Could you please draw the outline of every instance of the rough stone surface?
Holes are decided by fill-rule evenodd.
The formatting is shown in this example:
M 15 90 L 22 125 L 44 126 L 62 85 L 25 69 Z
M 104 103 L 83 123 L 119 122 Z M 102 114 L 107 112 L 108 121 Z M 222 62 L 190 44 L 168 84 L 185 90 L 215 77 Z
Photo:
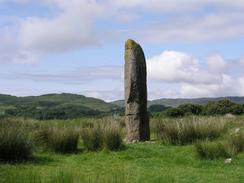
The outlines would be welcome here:
M 147 109 L 147 98 L 146 63 L 144 54 L 141 46 L 134 41 L 130 39 L 125 43 L 125 71 L 124 75 L 125 79 L 125 119 L 127 131 L 127 135 L 126 139 L 128 142 L 141 141 L 146 141 L 150 139 L 149 120 Z

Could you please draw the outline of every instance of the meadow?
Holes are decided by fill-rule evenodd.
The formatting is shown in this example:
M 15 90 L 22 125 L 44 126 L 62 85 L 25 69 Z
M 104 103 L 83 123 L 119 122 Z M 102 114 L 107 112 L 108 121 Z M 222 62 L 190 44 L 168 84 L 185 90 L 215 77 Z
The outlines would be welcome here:
M 1 157 L 0 166 L 0 182 L 7 183 L 20 183 L 24 182 L 31 183 L 70 183 L 87 182 L 91 183 L 96 182 L 104 183 L 117 182 L 213 182 L 244 182 L 244 176 L 243 170 L 244 166 L 244 138 L 242 129 L 244 125 L 244 116 L 237 116 L 227 115 L 225 116 L 208 117 L 200 116 L 189 116 L 181 118 L 163 118 L 155 117 L 150 119 L 151 131 L 151 141 L 129 144 L 124 143 L 122 140 L 125 136 L 125 126 L 123 118 L 118 116 L 98 118 L 83 118 L 72 120 L 52 120 L 42 121 L 20 118 L 1 119 L 0 134 L 0 153 Z M 231 163 L 225 163 L 226 158 L 232 158 Z

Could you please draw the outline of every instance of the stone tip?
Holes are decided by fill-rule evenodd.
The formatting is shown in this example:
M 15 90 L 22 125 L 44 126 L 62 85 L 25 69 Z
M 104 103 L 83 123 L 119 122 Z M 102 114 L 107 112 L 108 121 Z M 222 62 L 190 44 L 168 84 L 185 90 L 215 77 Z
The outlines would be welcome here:
M 131 49 L 135 48 L 138 44 L 133 40 L 132 39 L 128 39 L 125 44 L 125 49 Z

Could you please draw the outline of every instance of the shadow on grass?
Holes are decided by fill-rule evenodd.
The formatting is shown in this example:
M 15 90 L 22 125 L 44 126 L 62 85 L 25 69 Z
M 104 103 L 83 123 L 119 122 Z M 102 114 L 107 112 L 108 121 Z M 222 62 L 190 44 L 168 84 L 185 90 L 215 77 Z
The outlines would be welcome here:
M 26 164 L 31 165 L 47 165 L 54 162 L 56 162 L 59 160 L 55 160 L 51 157 L 47 156 L 33 156 L 28 159 L 20 160 L 0 160 L 0 164 L 4 164 L 17 165 L 21 165 L 19 164 L 24 165 Z
M 51 158 L 53 157 L 47 156 L 34 156 L 29 160 L 22 163 L 31 164 L 46 165 L 50 164 L 51 163 L 59 161 L 56 159 Z

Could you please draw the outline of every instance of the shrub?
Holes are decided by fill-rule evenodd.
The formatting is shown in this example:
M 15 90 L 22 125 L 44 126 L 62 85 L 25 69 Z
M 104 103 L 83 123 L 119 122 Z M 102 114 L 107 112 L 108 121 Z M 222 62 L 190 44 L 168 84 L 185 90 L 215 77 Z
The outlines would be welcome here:
M 34 132 L 34 136 L 35 144 L 38 145 L 43 145 L 47 147 L 48 147 L 48 143 L 51 135 L 52 133 L 52 132 L 51 128 L 46 125 L 42 125 L 35 131 Z
M 171 117 L 180 117 L 184 116 L 184 114 L 180 109 L 176 108 L 170 108 L 165 111 L 166 116 Z
M 198 142 L 195 146 L 197 153 L 199 156 L 199 157 L 207 159 L 214 159 L 223 157 L 225 158 L 232 157 L 239 153 L 244 151 L 244 134 L 242 131 L 238 131 L 240 132 L 235 133 L 230 136 L 226 137 L 222 142 L 211 142 L 207 141 L 203 142 Z
M 181 104 L 183 105 L 179 105 L 177 108 L 185 115 L 197 115 L 201 114 L 202 110 L 203 107 L 201 105 L 195 104 Z
M 54 129 L 52 133 L 49 141 L 49 145 L 55 152 L 66 153 L 70 153 L 77 152 L 79 140 L 79 133 L 73 129 Z
M 25 160 L 31 157 L 32 153 L 33 146 L 33 142 L 29 135 L 25 129 L 17 125 L 16 127 L 10 124 L 12 122 L 10 121 L 0 121 L 1 125 L 0 132 L 0 160 L 6 161 L 10 161 Z
M 199 142 L 195 144 L 196 151 L 199 157 L 205 159 L 213 159 L 224 158 L 228 158 L 233 157 L 236 153 L 236 149 L 232 146 L 229 144 L 225 142 L 219 142 L 221 141 L 215 142 L 203 141 L 205 142 Z
M 243 114 L 244 110 L 243 111 L 243 106 L 240 104 L 234 104 L 231 108 L 231 113 L 236 115 L 240 115 Z
M 103 149 L 114 151 L 121 149 L 123 146 L 122 134 L 120 125 L 121 125 L 120 121 L 114 120 L 114 118 L 103 118 L 99 123 L 89 128 L 83 129 L 81 135 L 83 142 L 84 148 L 88 151 L 95 151 Z
M 172 144 L 181 145 L 194 142 L 195 141 L 201 139 L 213 139 L 219 137 L 225 129 L 225 123 L 222 121 L 214 121 L 217 119 L 213 118 L 208 119 L 194 118 L 184 118 L 179 120 L 175 119 L 166 121 L 167 120 L 159 121 L 157 124 L 157 129 L 156 133 L 158 138 L 162 140 L 164 142 Z
M 162 112 L 168 109 L 169 107 L 162 105 L 158 105 L 157 104 L 149 106 L 148 110 L 150 110 L 148 111 L 152 113 L 157 112 Z
M 117 150 L 121 149 L 122 145 L 123 145 L 123 141 L 121 136 L 120 131 L 118 127 L 114 125 L 110 125 L 110 126 L 105 127 L 104 132 L 104 138 L 103 142 L 104 140 L 104 145 L 106 149 L 110 150 L 114 151 L 112 150 Z
M 240 114 L 242 113 L 242 109 L 239 108 L 243 108 L 238 104 L 236 104 L 228 100 L 220 100 L 218 101 L 209 101 L 207 105 L 203 107 L 203 114 L 208 115 L 221 115 L 229 113 Z
M 237 153 L 242 152 L 244 151 L 244 133 L 243 131 L 239 131 L 239 132 L 233 134 L 228 138 L 228 142 L 232 147 L 236 149 Z
M 77 152 L 79 140 L 79 133 L 73 129 L 65 128 L 67 129 L 61 128 L 54 128 L 52 129 L 47 127 L 42 129 L 36 135 L 37 142 L 44 145 L 55 152 L 60 153 L 72 153 Z
M 83 141 L 83 144 L 86 150 L 89 151 L 96 151 L 102 148 L 103 142 L 103 136 L 101 128 L 96 126 L 97 127 L 88 128 L 84 129 L 81 134 L 81 137 Z

